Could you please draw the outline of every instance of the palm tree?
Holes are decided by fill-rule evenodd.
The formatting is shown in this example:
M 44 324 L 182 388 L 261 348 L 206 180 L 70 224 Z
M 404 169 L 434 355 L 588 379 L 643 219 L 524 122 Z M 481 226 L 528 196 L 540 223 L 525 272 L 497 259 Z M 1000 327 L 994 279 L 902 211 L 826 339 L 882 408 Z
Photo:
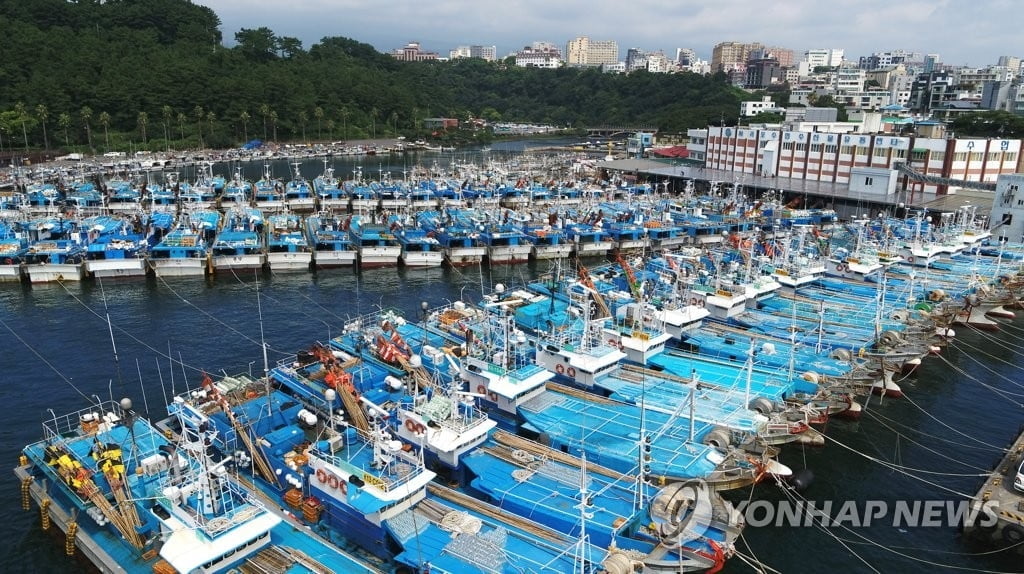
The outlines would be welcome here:
M 340 114 L 343 120 L 343 139 L 347 141 L 348 137 L 347 126 L 347 119 L 350 113 L 347 107 L 343 106 L 340 110 Z
M 64 131 L 66 148 L 70 147 L 68 135 L 68 129 L 71 124 L 71 118 L 70 114 L 64 112 L 59 115 L 57 123 Z
M 92 150 L 91 135 L 91 126 L 90 124 L 93 112 L 93 110 L 88 106 L 83 106 L 80 111 L 80 116 L 85 126 L 87 133 L 87 141 L 89 149 Z
M 318 140 L 322 140 L 321 123 L 324 117 L 324 111 L 322 107 L 316 106 L 313 113 L 317 121 L 318 127 Z
M 212 140 L 214 129 L 214 123 L 216 119 L 215 113 L 211 110 L 206 113 L 206 120 L 208 124 L 209 128 L 209 134 Z
M 326 123 L 327 128 L 329 133 L 329 138 L 333 140 L 334 133 L 333 131 L 335 127 L 335 123 L 333 119 L 328 119 Z
M 260 106 L 259 111 L 263 118 L 263 139 L 266 140 L 267 138 L 267 121 L 268 117 L 271 112 L 269 104 L 265 103 Z
M 393 111 L 390 116 L 390 119 L 393 126 L 393 131 L 395 136 L 399 135 L 398 134 L 397 129 L 397 125 L 398 115 L 396 111 Z
M 274 141 L 277 141 L 277 130 L 276 132 L 277 127 L 278 115 L 275 110 L 269 110 L 269 116 L 271 121 L 273 133 L 273 137 Z
M 15 110 L 22 125 L 23 130 L 24 146 L 25 151 L 27 155 L 28 148 L 26 121 L 28 117 L 27 111 L 25 105 L 20 101 L 15 104 Z
M 243 123 L 244 139 L 247 143 L 248 141 L 247 128 L 247 124 L 250 119 L 250 114 L 246 111 L 242 111 L 239 116 L 240 121 Z
M 412 111 L 412 125 L 411 127 L 415 133 L 418 126 L 417 127 L 418 108 L 413 106 Z
M 298 118 L 302 129 L 302 140 L 305 144 L 306 140 L 306 131 L 305 131 L 307 120 L 308 122 L 308 114 L 303 110 L 299 112 Z
M 183 147 L 184 145 L 185 136 L 184 131 L 184 123 L 187 118 L 184 112 L 179 112 L 176 117 L 179 126 L 182 143 Z
M 205 113 L 201 105 L 197 104 L 193 111 L 194 115 L 196 118 L 198 130 L 199 140 L 199 147 L 202 148 L 204 147 L 203 143 L 202 122 L 205 116 Z
M 148 144 L 148 140 L 146 130 L 148 122 L 148 113 L 144 111 L 140 111 L 138 114 L 137 119 L 138 124 L 141 130 L 141 134 L 144 142 L 144 144 Z
M 43 128 L 44 142 L 44 150 L 48 150 L 48 138 L 46 125 L 48 117 L 48 107 L 44 104 L 38 104 L 35 109 L 37 118 L 38 117 Z
M 104 111 L 99 115 L 98 119 L 99 123 L 103 126 L 104 130 L 105 138 L 105 147 L 109 150 L 109 135 L 108 130 L 111 119 L 110 114 Z
M 169 143 L 170 139 L 169 134 L 169 129 L 171 121 L 173 114 L 173 109 L 168 105 L 164 105 L 161 109 L 165 134 L 165 143 L 169 152 Z
M 376 134 L 375 121 L 379 114 L 379 110 L 375 107 L 372 107 L 370 112 L 372 124 L 372 134 L 373 139 L 376 139 Z

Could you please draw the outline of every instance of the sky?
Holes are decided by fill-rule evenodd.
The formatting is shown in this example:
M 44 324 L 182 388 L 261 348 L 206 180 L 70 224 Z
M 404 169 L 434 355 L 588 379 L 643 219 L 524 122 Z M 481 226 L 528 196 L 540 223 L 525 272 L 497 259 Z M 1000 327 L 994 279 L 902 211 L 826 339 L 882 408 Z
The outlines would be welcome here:
M 720 0 L 669 1 L 661 0 L 387 0 L 378 3 L 361 0 L 192 0 L 213 9 L 222 22 L 221 30 L 225 43 L 233 46 L 235 33 L 242 28 L 268 27 L 277 35 L 299 38 L 306 49 L 325 37 L 344 36 L 374 46 L 379 52 L 389 52 L 413 41 L 443 57 L 459 45 L 495 45 L 499 58 L 539 40 L 554 43 L 564 49 L 568 40 L 580 36 L 617 42 L 623 59 L 628 48 L 660 51 L 673 58 L 677 48 L 691 48 L 703 59 L 710 60 L 712 46 L 723 41 L 755 42 L 792 49 L 798 60 L 805 50 L 815 48 L 843 48 L 849 61 L 878 52 L 900 49 L 924 54 L 937 53 L 945 64 L 979 66 L 995 64 L 1000 55 L 1024 56 L 1024 43 L 1020 40 L 1019 23 L 1024 15 L 1024 3 L 1019 0 Z

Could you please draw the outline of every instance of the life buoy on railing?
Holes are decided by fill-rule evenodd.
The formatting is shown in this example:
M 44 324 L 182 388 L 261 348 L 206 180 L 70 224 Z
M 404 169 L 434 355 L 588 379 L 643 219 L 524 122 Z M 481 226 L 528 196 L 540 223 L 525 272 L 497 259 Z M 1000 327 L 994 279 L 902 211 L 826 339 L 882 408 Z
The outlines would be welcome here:
M 845 271 L 844 265 L 842 263 L 838 263 L 835 268 L 837 272 L 841 272 Z
M 560 374 L 564 374 L 565 372 L 565 368 L 562 364 L 558 364 L 555 368 L 556 373 Z
M 416 431 L 417 422 L 410 418 L 405 419 L 405 426 L 408 431 L 415 433 Z
M 481 395 L 486 395 L 486 387 L 482 384 L 481 384 L 476 388 L 476 392 Z
M 335 490 L 339 488 L 339 484 L 343 484 L 336 475 L 332 474 L 327 474 L 327 483 L 328 487 Z
M 571 377 L 569 378 L 574 378 L 576 374 L 576 370 L 572 367 L 568 367 L 566 371 L 567 376 Z
M 698 300 L 696 297 L 692 297 L 690 300 L 690 304 L 691 306 L 695 306 L 698 305 Z
M 697 301 L 698 306 L 703 307 L 705 307 L 706 301 L 706 300 L 702 298 L 698 298 Z
M 488 396 L 488 397 L 491 401 L 496 403 L 498 400 L 498 395 L 494 392 L 490 392 Z
M 326 472 L 323 468 L 316 469 L 316 476 L 319 482 L 323 484 L 327 482 L 328 476 Z
M 339 483 L 338 489 L 340 490 L 342 494 L 347 495 L 347 482 L 343 480 L 340 480 Z
M 909 256 L 907 260 L 910 263 L 914 263 L 915 259 L 913 256 Z

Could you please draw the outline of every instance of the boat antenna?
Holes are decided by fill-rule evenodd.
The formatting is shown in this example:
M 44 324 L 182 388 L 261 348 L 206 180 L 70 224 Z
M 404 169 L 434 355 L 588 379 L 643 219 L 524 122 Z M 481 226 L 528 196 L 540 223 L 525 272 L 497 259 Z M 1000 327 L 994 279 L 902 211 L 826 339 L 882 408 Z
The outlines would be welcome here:
M 260 291 L 260 284 L 258 270 L 254 270 L 255 279 L 259 325 L 260 327 L 260 337 L 264 368 L 263 377 L 266 388 L 265 392 L 268 403 L 268 412 L 273 413 L 273 407 L 270 389 L 269 368 L 267 349 L 264 332 L 264 324 L 262 314 Z

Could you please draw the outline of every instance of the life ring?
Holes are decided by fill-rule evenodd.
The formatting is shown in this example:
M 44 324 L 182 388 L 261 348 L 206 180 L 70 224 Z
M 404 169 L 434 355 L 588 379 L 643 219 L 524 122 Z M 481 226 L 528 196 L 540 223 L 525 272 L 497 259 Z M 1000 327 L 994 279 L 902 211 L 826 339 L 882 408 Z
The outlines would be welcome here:
M 569 367 L 566 371 L 567 376 L 571 377 L 569 378 L 574 378 L 576 374 L 576 372 L 574 368 L 573 367 Z
M 487 391 L 486 392 L 486 387 L 482 384 L 481 384 L 476 388 L 476 392 L 481 395 L 486 395 Z
M 909 256 L 907 260 L 910 263 L 914 263 L 915 259 L 913 256 Z
M 491 401 L 496 403 L 498 400 L 498 395 L 494 392 L 489 392 L 488 397 Z
M 4 264 L 9 265 L 13 264 L 13 259 L 11 258 L 5 258 L 4 260 Z
M 565 373 L 565 369 L 564 365 L 560 364 L 557 364 L 555 368 L 557 374 L 563 374 Z
M 697 301 L 698 306 L 703 307 L 705 307 L 706 302 L 705 299 L 701 298 L 700 297 Z
M 698 300 L 696 297 L 692 297 L 690 300 L 690 304 L 691 306 L 695 306 L 698 305 Z
M 328 487 L 335 490 L 339 488 L 339 484 L 343 484 L 336 475 L 332 474 L 328 474 L 327 479 L 327 483 Z
M 316 476 L 319 482 L 323 484 L 327 482 L 328 476 L 326 472 L 323 468 L 316 469 Z
M 341 492 L 343 495 L 347 495 L 347 482 L 343 480 L 339 480 L 339 483 L 338 488 Z
M 405 419 L 405 427 L 411 432 L 416 432 L 416 428 L 417 422 L 410 418 Z
M 836 263 L 836 271 L 839 272 L 844 272 L 845 270 L 845 268 L 843 264 L 842 263 L 838 263 L 837 265 Z

